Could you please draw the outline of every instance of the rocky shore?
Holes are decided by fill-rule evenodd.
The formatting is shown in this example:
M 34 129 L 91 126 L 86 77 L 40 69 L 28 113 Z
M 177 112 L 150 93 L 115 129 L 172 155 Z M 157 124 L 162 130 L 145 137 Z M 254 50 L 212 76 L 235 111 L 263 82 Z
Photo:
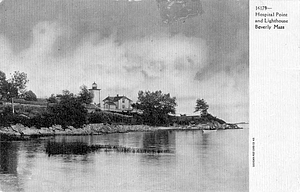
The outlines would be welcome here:
M 94 124 L 90 124 L 86 125 L 81 128 L 75 128 L 69 125 L 66 129 L 59 125 L 55 125 L 49 128 L 45 127 L 38 129 L 34 127 L 27 127 L 21 124 L 12 125 L 8 127 L 0 127 L 0 140 L 24 140 L 32 138 L 52 136 L 59 135 L 97 135 L 115 133 L 137 132 L 154 131 L 164 129 L 181 130 L 214 129 L 242 129 L 234 124 L 220 124 L 217 122 L 211 122 L 213 123 L 194 125 L 184 126 L 162 127 L 156 127 L 145 125 L 116 125 Z

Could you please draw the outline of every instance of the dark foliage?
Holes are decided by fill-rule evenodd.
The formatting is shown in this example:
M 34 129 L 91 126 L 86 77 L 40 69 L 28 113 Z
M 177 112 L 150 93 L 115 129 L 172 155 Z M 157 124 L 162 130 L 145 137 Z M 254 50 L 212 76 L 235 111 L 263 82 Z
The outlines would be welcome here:
M 36 105 L 37 107 L 42 106 L 46 106 L 47 104 L 47 102 L 43 100 L 39 99 L 36 101 L 30 101 L 22 99 L 14 99 L 14 103 L 17 104 L 23 104 L 32 105 Z
M 205 124 L 211 122 L 216 121 L 221 124 L 227 123 L 221 119 L 218 118 L 211 115 L 212 114 L 207 113 L 206 115 L 198 116 L 185 116 L 185 115 L 178 117 L 173 116 L 168 118 L 170 118 L 172 123 L 175 123 L 181 125 L 188 125 L 192 123 L 193 124 Z
M 80 88 L 81 90 L 78 97 L 79 101 L 83 103 L 88 104 L 92 103 L 93 99 L 94 96 L 92 92 L 90 92 L 87 88 L 87 86 L 83 85 Z
M 49 103 L 58 103 L 56 96 L 53 94 L 47 99 L 48 104 Z
M 28 83 L 27 74 L 23 72 L 15 71 L 13 75 L 12 75 L 10 79 L 6 79 L 6 76 L 4 72 L 0 71 L 0 89 L 1 99 L 4 99 L 9 100 L 12 98 L 18 98 L 18 97 L 20 94 L 25 92 L 26 85 L 27 81 Z
M 37 101 L 37 97 L 35 93 L 34 93 L 30 90 L 24 93 L 24 99 L 28 101 Z
M 107 113 L 99 112 L 94 112 L 96 113 L 92 113 L 89 115 L 88 122 L 91 123 L 110 123 L 108 124 L 112 123 L 112 121 L 108 114 Z
M 62 125 L 62 127 L 70 126 L 79 127 L 80 127 L 87 122 L 86 121 L 87 111 L 83 105 L 76 97 L 71 96 L 69 97 L 62 97 L 63 99 L 58 103 L 53 105 L 49 105 L 48 108 L 49 118 L 53 119 L 53 124 Z
M 203 114 L 204 116 L 207 115 L 207 111 L 209 107 L 209 106 L 205 100 L 203 99 L 197 99 L 196 101 L 196 105 L 194 113 L 195 112 L 201 111 L 200 112 L 201 117 Z
M 113 123 L 122 124 L 133 124 L 133 117 L 131 116 L 124 115 L 116 113 L 102 112 L 96 112 L 89 114 L 88 121 L 90 123 L 100 123 L 115 124 Z
M 45 127 L 49 127 L 53 125 L 53 117 L 48 113 L 44 110 L 40 110 L 35 112 L 37 113 L 33 116 L 25 115 L 28 108 L 25 109 L 15 108 L 16 111 L 14 115 L 11 106 L 6 106 L 2 111 L 0 114 L 0 126 L 8 126 L 16 124 L 21 124 L 28 127 L 33 127 L 33 126 L 37 128 Z M 30 114 L 34 114 L 31 108 L 30 110 Z
M 3 126 L 7 126 L 20 123 L 21 124 L 28 124 L 29 119 L 28 117 L 16 114 L 13 114 L 13 112 L 12 107 L 8 106 L 6 106 L 0 114 L 0 125 Z
M 143 122 L 150 125 L 166 125 L 170 123 L 168 116 L 170 114 L 174 114 L 175 112 L 176 103 L 176 99 L 175 97 L 171 97 L 169 93 L 168 94 L 164 94 L 160 91 L 150 92 L 151 91 L 142 92 L 144 91 L 139 91 L 138 96 L 138 100 L 137 102 L 133 104 L 133 107 L 139 110 L 143 111 L 142 118 L 143 116 Z
M 206 115 L 202 115 L 200 119 L 200 123 L 206 123 L 214 121 L 216 121 L 221 124 L 227 123 L 226 122 L 218 118 L 211 115 L 212 114 L 207 113 Z
M 17 87 L 15 87 L 12 83 L 5 81 L 4 81 L 1 83 L 0 92 L 1 90 L 0 94 L 2 95 L 2 99 L 4 99 L 8 101 L 10 101 L 12 97 L 13 98 L 14 98 L 18 96 L 18 91 Z

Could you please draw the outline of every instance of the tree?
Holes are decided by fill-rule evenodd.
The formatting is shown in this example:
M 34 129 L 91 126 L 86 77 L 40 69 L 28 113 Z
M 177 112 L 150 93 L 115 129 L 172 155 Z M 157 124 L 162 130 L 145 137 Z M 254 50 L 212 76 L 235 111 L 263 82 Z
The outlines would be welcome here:
M 81 102 L 87 104 L 88 104 L 92 103 L 93 99 L 94 96 L 92 92 L 90 92 L 87 88 L 87 86 L 83 85 L 80 88 L 81 90 L 79 94 L 78 98 L 80 101 Z
M 58 102 L 55 95 L 53 94 L 51 94 L 51 95 L 47 100 L 48 103 L 58 103 Z
M 71 98 L 75 98 L 76 96 L 68 90 L 64 90 L 63 89 L 62 94 L 57 94 L 56 97 L 59 98 L 59 101 L 70 100 Z
M 78 98 L 73 94 L 68 91 L 67 92 L 66 89 L 60 97 L 60 102 L 57 103 L 53 105 L 49 105 L 48 107 L 48 111 L 50 114 L 54 125 L 55 124 L 62 125 L 63 127 L 70 126 L 79 127 L 86 123 L 87 111 Z
M 6 100 L 10 100 L 10 99 L 18 96 L 18 89 L 11 83 L 6 81 L 5 80 L 1 86 L 1 92 L 2 98 L 5 98 Z
M 30 89 L 28 92 L 27 90 L 24 94 L 24 99 L 30 101 L 37 101 L 37 97 L 34 92 L 33 93 Z
M 4 98 L 5 93 L 4 92 L 4 86 L 6 82 L 7 84 L 6 78 L 6 74 L 4 72 L 0 71 L 0 99 Z
M 3 81 L 6 81 L 6 74 L 4 72 L 0 71 L 0 83 L 1 85 Z
M 9 100 L 14 97 L 18 97 L 20 93 L 24 93 L 25 91 L 26 85 L 27 81 L 28 83 L 27 74 L 23 72 L 15 71 L 11 78 L 7 80 L 4 72 L 0 71 L 0 92 L 1 96 L 7 100 Z
M 196 101 L 196 105 L 194 113 L 195 112 L 201 111 L 200 112 L 200 116 L 206 115 L 207 113 L 207 109 L 208 111 L 209 106 L 204 99 L 197 99 Z
M 29 80 L 27 78 L 27 74 L 23 72 L 15 71 L 13 75 L 12 75 L 10 80 L 8 81 L 12 83 L 14 87 L 18 89 L 18 93 L 23 93 L 25 92 L 26 84 Z
M 135 108 L 143 111 L 143 115 L 144 122 L 153 125 L 165 124 L 168 123 L 168 115 L 171 114 L 175 114 L 176 101 L 176 97 L 171 97 L 169 93 L 168 94 L 164 94 L 160 91 L 151 92 L 149 91 L 139 91 L 138 96 L 138 101 L 132 106 Z

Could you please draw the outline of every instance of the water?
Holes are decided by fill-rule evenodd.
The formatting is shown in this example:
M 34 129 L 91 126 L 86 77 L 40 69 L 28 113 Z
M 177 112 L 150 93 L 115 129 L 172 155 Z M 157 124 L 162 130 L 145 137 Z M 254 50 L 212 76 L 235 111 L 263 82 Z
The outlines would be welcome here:
M 115 134 L 96 136 L 64 136 L 52 138 L 50 142 L 82 142 L 88 144 L 103 144 L 120 145 L 130 147 L 170 149 L 173 153 L 169 154 L 141 154 L 110 152 L 98 151 L 81 155 L 60 155 L 48 156 L 45 151 L 49 139 L 33 141 L 9 142 L 0 142 L 0 191 L 28 191 L 32 192 L 49 191 L 118 191 L 194 191 L 218 191 L 239 192 L 248 191 L 248 129 L 241 130 L 230 130 L 220 131 L 204 134 L 200 131 L 171 131 L 167 130 L 150 133 L 137 133 Z

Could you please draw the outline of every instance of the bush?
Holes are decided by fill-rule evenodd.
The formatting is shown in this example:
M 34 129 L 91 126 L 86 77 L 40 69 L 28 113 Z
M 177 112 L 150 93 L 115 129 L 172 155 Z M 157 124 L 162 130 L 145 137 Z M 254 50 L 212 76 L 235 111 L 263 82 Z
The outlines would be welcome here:
M 34 93 L 30 90 L 24 93 L 24 99 L 28 101 L 37 101 L 37 96 L 34 94 L 36 93 Z
M 21 115 L 17 114 L 13 114 L 12 112 L 12 108 L 10 106 L 6 106 L 0 115 L 0 126 L 8 126 L 16 124 L 21 124 L 25 125 L 29 124 L 30 119 L 28 117 Z
M 201 124 L 202 123 L 206 123 L 214 121 L 216 121 L 221 124 L 227 123 L 226 122 L 218 118 L 211 115 L 212 114 L 207 113 L 206 115 L 202 115 L 200 119 Z
M 23 104 L 35 105 L 40 106 L 46 106 L 47 104 L 47 102 L 43 100 L 32 101 L 28 101 L 23 99 L 14 99 L 15 104 L 16 103 Z
M 100 112 L 95 112 L 97 113 L 92 113 L 89 115 L 88 122 L 91 123 L 110 123 L 108 124 L 112 123 L 112 121 L 110 117 L 106 113 Z
M 132 124 L 133 122 L 133 117 L 127 116 L 120 114 L 116 113 L 104 112 L 95 112 L 90 114 L 89 113 L 88 122 L 91 123 L 106 123 L 110 124 L 114 123 L 123 124 Z
M 168 116 L 168 114 L 175 114 L 176 100 L 176 98 L 171 96 L 168 92 L 168 94 L 164 94 L 160 91 L 151 92 L 149 91 L 139 91 L 138 96 L 138 101 L 132 105 L 135 108 L 139 110 L 143 111 L 143 122 L 148 124 L 151 125 L 166 125 L 170 123 Z
M 65 99 L 58 103 L 48 107 L 49 119 L 50 117 L 53 121 L 52 123 L 60 125 L 63 127 L 71 126 L 76 127 L 80 127 L 84 124 L 86 123 L 87 111 L 81 102 L 74 97 L 70 97 L 72 98 Z

